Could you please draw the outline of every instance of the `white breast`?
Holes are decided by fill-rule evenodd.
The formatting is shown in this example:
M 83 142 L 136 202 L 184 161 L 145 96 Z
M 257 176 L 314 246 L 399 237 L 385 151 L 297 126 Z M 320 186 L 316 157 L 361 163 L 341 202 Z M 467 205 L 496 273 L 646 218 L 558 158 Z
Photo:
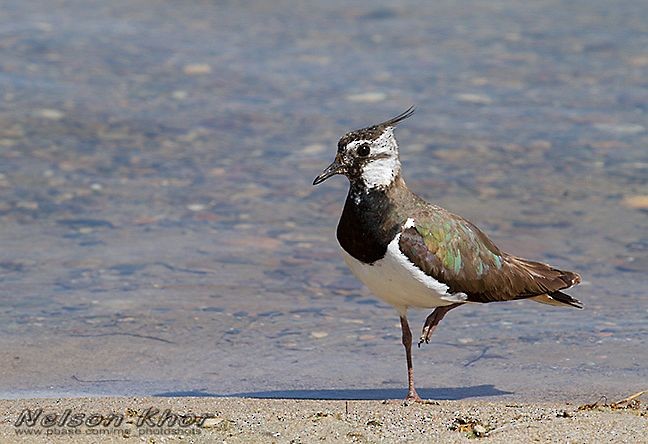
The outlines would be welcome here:
M 343 250 L 345 261 L 355 276 L 367 286 L 376 296 L 395 307 L 401 314 L 405 314 L 409 307 L 418 308 L 431 308 L 449 305 L 456 302 L 464 302 L 467 296 L 463 294 L 447 294 L 448 286 L 427 275 L 410 261 L 400 250 L 399 246 L 400 232 L 389 244 L 385 256 L 371 265 L 361 262 Z

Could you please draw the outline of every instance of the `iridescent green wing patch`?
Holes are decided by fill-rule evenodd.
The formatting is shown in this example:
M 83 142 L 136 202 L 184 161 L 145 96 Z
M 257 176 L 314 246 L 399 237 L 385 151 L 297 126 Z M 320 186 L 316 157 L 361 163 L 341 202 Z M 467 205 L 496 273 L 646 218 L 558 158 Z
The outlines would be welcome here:
M 491 268 L 500 269 L 502 265 L 501 253 L 486 236 L 468 222 L 462 219 L 452 219 L 438 220 L 440 215 L 425 222 L 416 224 L 416 230 L 422 237 L 429 252 L 434 254 L 447 273 L 458 275 L 464 272 L 470 275 L 480 276 L 488 272 Z
M 494 278 L 503 265 L 502 253 L 479 229 L 464 219 L 445 212 L 429 212 L 414 222 L 415 226 L 407 229 L 402 232 L 399 244 L 402 252 L 425 273 L 450 287 L 450 292 L 462 292 L 467 294 L 480 293 L 490 286 L 493 292 L 498 291 L 494 286 Z
M 399 241 L 399 249 L 410 261 L 430 277 L 447 285 L 449 294 L 462 293 L 467 295 L 467 301 L 480 302 L 490 302 L 517 299 L 552 293 L 578 283 L 580 279 L 576 274 L 555 269 L 545 264 L 526 260 L 509 255 L 500 251 L 487 236 L 471 223 L 435 207 L 434 211 L 426 212 L 414 221 L 415 225 L 402 231 Z

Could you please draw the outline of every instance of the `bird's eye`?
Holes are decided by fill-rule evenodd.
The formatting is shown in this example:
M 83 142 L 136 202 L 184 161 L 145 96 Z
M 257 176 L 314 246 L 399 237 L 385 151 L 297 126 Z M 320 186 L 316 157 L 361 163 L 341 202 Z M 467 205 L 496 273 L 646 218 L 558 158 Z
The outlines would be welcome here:
M 369 155 L 370 153 L 370 148 L 369 144 L 365 143 L 364 143 L 357 148 L 357 154 L 360 156 L 364 157 Z

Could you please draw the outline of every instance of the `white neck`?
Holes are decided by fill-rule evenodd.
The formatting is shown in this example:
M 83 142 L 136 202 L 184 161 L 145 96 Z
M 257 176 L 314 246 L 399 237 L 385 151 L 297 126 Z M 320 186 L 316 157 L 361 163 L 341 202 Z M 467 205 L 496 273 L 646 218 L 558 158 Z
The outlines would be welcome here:
M 370 189 L 382 187 L 384 188 L 390 186 L 400 171 L 400 161 L 396 158 L 386 158 L 371 162 L 364 167 L 361 178 L 367 188 Z

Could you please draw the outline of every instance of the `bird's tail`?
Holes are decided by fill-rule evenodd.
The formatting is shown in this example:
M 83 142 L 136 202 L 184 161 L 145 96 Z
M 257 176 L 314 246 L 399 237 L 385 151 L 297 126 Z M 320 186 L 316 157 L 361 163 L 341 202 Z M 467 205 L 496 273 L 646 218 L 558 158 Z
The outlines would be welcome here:
M 540 262 L 531 261 L 516 257 L 510 256 L 506 259 L 514 266 L 530 279 L 528 280 L 527 297 L 541 303 L 553 305 L 563 306 L 567 305 L 582 309 L 583 307 L 582 303 L 561 291 L 569 288 L 581 282 L 581 277 L 576 273 L 569 271 L 560 270 Z
M 583 309 L 583 304 L 578 300 L 560 291 L 555 291 L 555 292 L 538 296 L 533 297 L 529 298 L 537 302 L 557 306 L 563 306 L 567 305 L 572 306 L 579 309 Z

